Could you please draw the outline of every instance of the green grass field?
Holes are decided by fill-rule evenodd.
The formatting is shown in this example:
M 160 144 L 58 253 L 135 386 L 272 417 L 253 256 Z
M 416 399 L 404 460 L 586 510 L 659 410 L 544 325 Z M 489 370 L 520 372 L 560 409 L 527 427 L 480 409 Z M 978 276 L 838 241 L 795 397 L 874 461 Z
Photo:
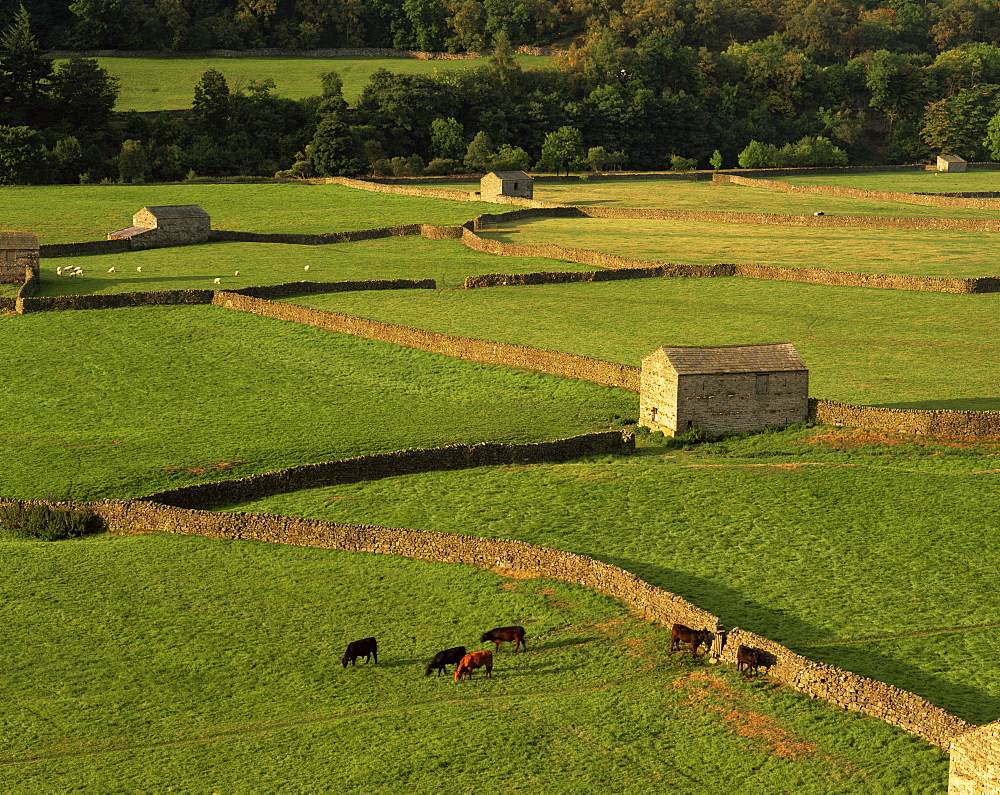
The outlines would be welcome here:
M 245 475 L 305 463 L 406 448 L 487 441 L 523 442 L 553 439 L 606 428 L 638 413 L 635 394 L 573 380 L 476 364 L 214 307 L 177 307 L 46 313 L 1 317 L 0 397 L 15 409 L 0 442 L 0 480 L 3 496 L 21 498 L 70 498 L 79 500 L 136 496 L 190 482 Z
M 897 447 L 828 429 L 808 429 L 719 442 L 688 451 L 643 448 L 639 455 L 557 464 L 441 472 L 312 490 L 243 504 L 234 508 L 341 521 L 518 539 L 588 555 L 616 564 L 721 616 L 728 627 L 741 626 L 778 641 L 813 659 L 832 663 L 910 690 L 975 723 L 1000 718 L 1000 668 L 992 652 L 1000 638 L 1000 600 L 993 578 L 1000 554 L 994 519 L 1000 507 L 996 484 L 1000 447 L 981 452 L 947 445 Z
M 364 192 L 336 185 L 316 185 L 300 182 L 221 185 L 197 184 L 0 187 L 4 212 L 0 222 L 0 232 L 23 231 L 38 233 L 41 244 L 104 240 L 109 232 L 132 225 L 132 215 L 147 205 L 197 204 L 209 213 L 214 229 L 260 232 L 326 233 L 414 223 L 454 225 L 495 209 L 497 205 Z
M 519 790 L 630 792 L 639 787 L 679 791 L 739 787 L 755 792 L 940 792 L 948 779 L 946 755 L 876 720 L 830 708 L 820 702 L 667 652 L 670 634 L 624 613 L 620 605 L 581 589 L 549 581 L 511 581 L 470 567 L 257 543 L 143 535 L 51 544 L 7 542 L 2 580 L 7 609 L 2 634 L 5 652 L 2 788 L 9 792 L 57 792 L 86 786 L 97 791 L 455 791 L 487 786 Z M 496 655 L 493 680 L 423 677 L 423 667 L 437 650 L 455 645 L 482 648 L 476 641 L 483 629 L 515 621 L 527 626 L 529 651 L 513 655 L 507 646 Z M 379 664 L 342 668 L 338 659 L 348 641 L 371 634 L 380 640 Z
M 613 282 L 452 291 L 371 292 L 305 296 L 291 299 L 295 303 L 446 333 L 552 349 L 636 366 L 661 345 L 712 345 L 793 342 L 810 368 L 810 395 L 858 404 L 934 409 L 1000 410 L 1000 373 L 991 336 L 981 331 L 992 327 L 1000 310 L 1000 294 L 963 295 L 837 287 L 731 278 L 710 279 L 645 279 Z
M 320 58 L 296 57 L 216 58 L 172 56 L 160 58 L 97 58 L 98 64 L 120 80 L 120 92 L 116 106 L 117 111 L 155 111 L 191 108 L 195 86 L 206 70 L 215 69 L 224 75 L 232 91 L 243 88 L 253 80 L 274 79 L 278 96 L 296 99 L 320 95 L 320 74 L 335 70 L 344 81 L 344 95 L 349 103 L 354 103 L 374 72 L 382 68 L 398 74 L 428 75 L 438 72 L 481 67 L 490 63 L 488 58 L 456 60 L 424 60 L 405 58 L 362 58 L 342 57 Z M 557 59 L 547 56 L 516 55 L 516 59 L 522 68 L 551 68 Z
M 941 192 L 1000 191 L 1000 170 L 978 170 L 974 169 L 963 173 L 944 173 L 933 171 L 920 171 L 826 175 L 779 176 L 775 179 L 797 185 L 843 185 L 870 190 L 932 193 Z
M 440 289 L 461 287 L 468 276 L 500 271 L 507 273 L 592 270 L 587 266 L 534 258 L 498 258 L 469 250 L 458 240 L 427 240 L 416 235 L 320 246 L 310 246 L 258 243 L 218 243 L 146 250 L 121 254 L 49 259 L 42 262 L 42 283 L 37 295 L 100 294 L 171 289 L 236 289 L 249 286 L 279 284 L 301 280 L 318 281 L 339 281 L 381 279 L 434 279 Z M 57 275 L 56 268 L 79 265 L 85 276 L 73 279 Z M 0 285 L 12 293 L 19 285 Z M 215 285 L 214 278 L 222 278 L 222 285 Z
M 530 245 L 550 244 L 589 249 L 649 260 L 686 263 L 750 263 L 872 273 L 888 273 L 938 277 L 967 278 L 998 275 L 1000 270 L 993 257 L 994 232 L 959 232 L 955 231 L 765 226 L 740 224 L 653 220 L 619 220 L 595 218 L 529 218 L 504 223 L 502 230 L 483 232 L 485 238 Z

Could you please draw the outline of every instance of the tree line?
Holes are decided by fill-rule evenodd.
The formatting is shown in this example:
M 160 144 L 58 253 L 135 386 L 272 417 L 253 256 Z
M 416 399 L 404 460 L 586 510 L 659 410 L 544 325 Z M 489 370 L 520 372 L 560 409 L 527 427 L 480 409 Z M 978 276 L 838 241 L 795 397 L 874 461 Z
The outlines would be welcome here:
M 333 71 L 323 76 L 315 96 L 297 100 L 280 97 L 267 77 L 234 89 L 220 72 L 208 70 L 195 87 L 190 110 L 154 115 L 114 114 L 117 82 L 92 59 L 74 58 L 55 67 L 36 36 L 28 9 L 23 5 L 0 35 L 0 183 L 175 180 L 199 176 L 300 176 L 481 172 L 486 170 L 663 169 L 920 162 L 936 154 L 956 154 L 972 160 L 1000 159 L 1000 47 L 988 43 L 967 44 L 932 55 L 881 50 L 864 52 L 842 62 L 824 63 L 780 34 L 715 51 L 675 43 L 661 33 L 650 33 L 633 43 L 613 28 L 595 29 L 551 69 L 521 69 L 504 31 L 497 32 L 488 64 L 478 68 L 414 76 L 375 71 L 353 107 L 344 100 L 341 81 Z
M 989 0 L 760 0 L 748 3 L 737 0 L 21 0 L 34 22 L 36 35 L 46 49 L 153 49 L 169 51 L 198 51 L 210 48 L 243 49 L 261 47 L 304 49 L 323 47 L 386 47 L 435 51 L 468 51 L 486 49 L 500 32 L 516 45 L 558 41 L 599 30 L 609 30 L 631 46 L 653 33 L 673 45 L 721 51 L 736 43 L 747 44 L 779 33 L 788 44 L 820 63 L 844 62 L 862 53 L 882 49 L 903 54 L 938 53 L 970 43 L 1000 44 L 1000 6 Z M 0 28 L 13 22 L 17 6 L 0 8 Z

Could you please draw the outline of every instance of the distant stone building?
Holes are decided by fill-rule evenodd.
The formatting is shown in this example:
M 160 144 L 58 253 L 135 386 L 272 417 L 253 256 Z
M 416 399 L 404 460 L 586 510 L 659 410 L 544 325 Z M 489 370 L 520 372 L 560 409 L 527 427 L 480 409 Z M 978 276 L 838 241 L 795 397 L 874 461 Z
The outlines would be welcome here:
M 483 201 L 496 201 L 498 196 L 508 196 L 533 199 L 533 178 L 522 171 L 507 171 L 505 172 L 490 172 L 481 179 L 480 193 Z
M 942 155 L 937 157 L 937 171 L 942 172 L 966 172 L 968 164 L 966 160 L 958 156 L 952 155 Z
M 0 283 L 21 283 L 25 281 L 27 268 L 33 270 L 34 274 L 38 275 L 39 246 L 38 235 L 34 233 L 0 233 Z
M 670 346 L 659 349 L 642 360 L 639 424 L 672 436 L 697 428 L 714 437 L 726 432 L 756 432 L 770 426 L 784 426 L 806 420 L 808 411 L 808 369 L 791 343 L 759 345 L 691 347 Z
M 133 226 L 109 233 L 108 239 L 129 239 L 134 249 L 207 242 L 211 231 L 211 217 L 198 205 L 145 206 L 133 216 Z

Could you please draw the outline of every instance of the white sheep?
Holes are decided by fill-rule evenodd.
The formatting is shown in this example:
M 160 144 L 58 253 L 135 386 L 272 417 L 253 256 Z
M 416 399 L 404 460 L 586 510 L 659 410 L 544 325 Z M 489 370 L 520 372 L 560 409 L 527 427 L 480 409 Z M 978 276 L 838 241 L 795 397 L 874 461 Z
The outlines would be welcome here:
M 139 265 L 136 269 L 137 272 L 141 273 L 142 271 L 142 267 L 140 266 Z
M 56 270 L 57 275 L 62 275 L 63 268 L 60 266 L 61 267 L 57 267 Z
M 221 284 L 221 278 L 215 278 L 214 281 L 215 284 Z
M 309 271 L 310 270 L 310 266 L 309 265 L 305 265 L 304 268 L 305 271 Z
M 239 270 L 235 271 L 235 272 L 234 276 L 238 277 L 240 276 L 240 272 Z
M 115 267 L 111 267 L 110 269 L 109 267 L 108 273 L 114 273 L 116 272 L 116 268 Z

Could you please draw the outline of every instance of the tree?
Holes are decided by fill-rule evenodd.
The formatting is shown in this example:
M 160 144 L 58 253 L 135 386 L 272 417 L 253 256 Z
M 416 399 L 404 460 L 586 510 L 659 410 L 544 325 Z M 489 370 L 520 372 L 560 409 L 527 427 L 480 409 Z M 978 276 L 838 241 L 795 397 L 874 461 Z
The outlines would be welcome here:
M 554 132 L 547 134 L 543 143 L 541 157 L 536 168 L 540 170 L 553 170 L 558 174 L 562 169 L 568 174 L 571 169 L 581 167 L 585 162 L 585 155 L 581 131 L 571 126 L 563 126 Z
M 756 140 L 752 140 L 739 154 L 737 160 L 739 167 L 752 169 L 763 168 L 772 168 L 776 166 L 776 160 L 777 148 L 771 144 L 765 144 Z
M 359 142 L 352 136 L 346 123 L 340 115 L 331 113 L 326 115 L 318 126 L 311 144 L 312 165 L 318 174 L 325 176 L 357 176 L 365 169 Z
M 474 173 L 486 172 L 490 170 L 493 158 L 492 144 L 485 132 L 479 131 L 467 147 L 464 162 L 467 168 Z
M 920 136 L 925 143 L 938 153 L 958 155 L 970 160 L 982 160 L 986 153 L 986 138 L 989 124 L 1000 108 L 1000 84 L 985 84 L 968 89 L 963 89 L 954 95 L 930 104 L 926 109 Z
M 715 149 L 712 155 L 709 160 L 710 164 L 714 170 L 718 170 L 722 168 L 723 162 L 723 157 L 721 153 L 718 149 Z
M 0 92 L 0 122 L 32 122 L 42 114 L 42 83 L 50 76 L 52 69 L 52 60 L 45 56 L 31 30 L 29 15 L 22 2 L 15 14 L 14 20 L 0 36 Z
M 125 183 L 136 183 L 143 182 L 149 168 L 149 161 L 145 147 L 140 141 L 130 139 L 124 141 L 118 158 L 118 166 L 120 182 Z
M 343 95 L 343 81 L 337 72 L 331 71 L 320 74 L 322 90 L 321 100 L 317 108 L 317 114 L 322 115 L 328 113 L 343 113 L 348 107 Z
M 435 157 L 446 159 L 460 159 L 466 149 L 463 130 L 461 124 L 453 117 L 435 119 L 431 124 L 431 151 Z
M 192 115 L 196 126 L 205 132 L 211 134 L 220 134 L 224 133 L 230 119 L 230 90 L 225 77 L 221 72 L 213 69 L 206 70 L 194 88 L 193 111 Z
M 29 184 L 46 181 L 40 178 L 48 168 L 45 162 L 46 152 L 39 133 L 25 126 L 0 126 L 0 184 Z
M 523 148 L 514 146 L 507 144 L 503 144 L 498 149 L 491 162 L 490 167 L 490 171 L 526 171 L 530 166 L 530 159 L 528 154 Z
M 118 95 L 119 79 L 111 75 L 93 59 L 74 58 L 59 65 L 50 80 L 50 95 L 64 120 L 72 125 L 75 131 L 81 129 L 92 132 L 107 127 Z

